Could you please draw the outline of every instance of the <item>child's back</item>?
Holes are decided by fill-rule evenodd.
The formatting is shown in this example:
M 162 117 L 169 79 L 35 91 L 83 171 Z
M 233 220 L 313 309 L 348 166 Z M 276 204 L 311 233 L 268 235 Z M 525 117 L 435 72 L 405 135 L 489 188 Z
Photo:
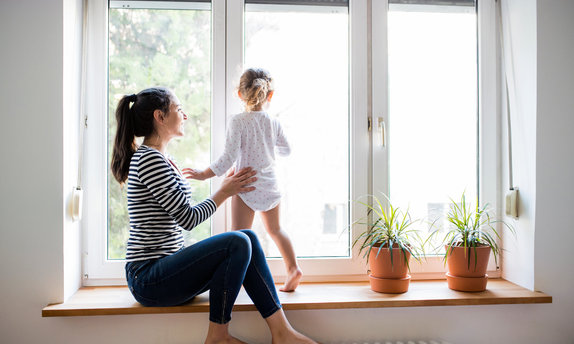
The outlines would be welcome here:
M 237 114 L 231 118 L 226 139 L 225 153 L 216 161 L 210 167 L 216 175 L 221 175 L 227 171 L 234 162 L 236 170 L 246 167 L 250 167 L 257 171 L 257 181 L 252 185 L 256 187 L 254 192 L 239 194 L 243 201 L 252 209 L 258 211 L 265 211 L 273 208 L 279 203 L 281 196 L 277 183 L 275 171 L 275 153 L 286 157 L 290 152 L 290 148 L 279 122 L 271 117 L 264 111 L 254 111 Z

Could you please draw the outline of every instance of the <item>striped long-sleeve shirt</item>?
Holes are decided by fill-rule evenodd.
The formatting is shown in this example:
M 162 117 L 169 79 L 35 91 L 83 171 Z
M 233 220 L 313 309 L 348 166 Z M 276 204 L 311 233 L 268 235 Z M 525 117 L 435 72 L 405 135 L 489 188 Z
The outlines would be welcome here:
M 189 184 L 173 164 L 157 150 L 141 145 L 132 157 L 129 172 L 127 184 L 128 211 L 130 220 L 130 233 L 127 245 L 126 261 L 135 261 L 159 258 L 173 254 L 183 247 L 183 241 L 182 229 L 190 230 L 211 216 L 216 211 L 216 204 L 209 198 L 195 206 L 191 205 L 191 194 Z

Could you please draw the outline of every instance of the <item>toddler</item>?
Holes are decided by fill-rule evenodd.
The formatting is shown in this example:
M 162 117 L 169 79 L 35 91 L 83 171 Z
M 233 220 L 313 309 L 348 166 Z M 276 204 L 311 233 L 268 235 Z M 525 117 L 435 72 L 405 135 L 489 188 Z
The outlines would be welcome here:
M 245 112 L 235 115 L 231 118 L 227 132 L 224 153 L 209 167 L 203 171 L 195 170 L 186 171 L 191 178 L 200 180 L 223 175 L 235 162 L 235 169 L 239 170 L 245 167 L 252 167 L 256 172 L 257 180 L 250 186 L 255 186 L 255 190 L 247 193 L 241 193 L 232 197 L 232 230 L 248 229 L 252 227 L 255 211 L 259 211 L 266 230 L 278 247 L 286 265 L 287 277 L 284 285 L 280 290 L 285 292 L 294 291 L 297 287 L 302 276 L 302 271 L 298 265 L 292 243 L 287 234 L 280 226 L 279 215 L 279 207 L 281 196 L 277 183 L 275 171 L 275 153 L 286 157 L 290 152 L 290 147 L 279 122 L 268 115 L 264 109 L 271 100 L 273 94 L 272 79 L 269 73 L 263 69 L 247 69 L 240 78 L 238 94 L 245 106 Z

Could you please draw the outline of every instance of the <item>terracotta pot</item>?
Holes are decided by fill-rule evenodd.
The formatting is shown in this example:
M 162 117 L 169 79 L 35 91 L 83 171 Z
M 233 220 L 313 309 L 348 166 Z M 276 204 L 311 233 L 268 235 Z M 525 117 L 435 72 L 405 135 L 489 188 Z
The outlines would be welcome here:
M 369 255 L 369 265 L 372 276 L 380 278 L 403 278 L 407 277 L 408 267 L 405 261 L 404 254 L 400 248 L 392 248 L 393 256 L 392 265 L 391 262 L 391 256 L 390 251 L 387 247 L 383 247 L 379 252 L 379 247 L 373 247 Z M 410 253 L 406 250 L 407 262 L 410 258 Z
M 450 248 L 447 260 L 448 273 L 446 273 L 447 283 L 449 288 L 454 290 L 472 292 L 484 291 L 486 288 L 488 277 L 486 273 L 489 258 L 491 250 L 490 246 L 468 247 L 467 248 L 456 246 Z M 449 250 L 448 245 L 444 248 Z M 470 265 L 469 263 L 470 256 Z
M 411 277 L 408 273 L 405 278 L 380 278 L 369 275 L 370 285 L 372 290 L 377 292 L 386 293 L 405 293 L 408 289 Z
M 446 276 L 448 287 L 453 290 L 469 292 L 477 292 L 486 290 L 488 275 L 486 275 L 479 277 L 462 277 L 454 276 L 447 272 Z
M 370 273 L 369 277 L 371 285 L 371 289 L 378 292 L 391 293 L 402 293 L 407 291 L 411 277 L 407 274 L 408 270 L 408 266 L 405 260 L 405 254 L 406 252 L 407 262 L 410 258 L 410 254 L 407 250 L 404 254 L 401 249 L 397 247 L 392 249 L 393 260 L 391 264 L 391 252 L 387 247 L 383 247 L 379 252 L 379 247 L 373 247 L 369 255 L 369 261 Z
M 486 273 L 489 258 L 491 250 L 490 246 L 471 247 L 463 248 L 465 247 L 452 246 L 447 257 L 447 263 L 448 271 L 452 276 L 467 277 L 483 277 Z M 470 266 L 469 263 L 469 254 L 470 256 Z M 445 249 L 449 249 L 447 245 Z

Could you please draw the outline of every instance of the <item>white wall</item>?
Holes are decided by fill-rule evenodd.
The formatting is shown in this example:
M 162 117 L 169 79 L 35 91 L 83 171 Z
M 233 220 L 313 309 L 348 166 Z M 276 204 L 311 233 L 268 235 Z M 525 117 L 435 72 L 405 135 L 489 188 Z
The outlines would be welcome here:
M 572 207 L 574 203 L 574 137 L 572 133 L 574 123 L 574 0 L 538 0 L 538 36 L 537 103 L 536 198 L 535 268 L 535 288 L 546 291 L 554 296 L 554 312 L 548 314 L 548 321 L 553 325 L 547 329 L 562 333 L 570 333 L 570 341 L 574 341 L 572 325 L 574 318 L 574 299 L 571 294 L 574 284 L 574 275 L 569 255 L 574 237 L 574 223 L 572 219 Z
M 3 159 L 0 185 L 2 198 L 0 212 L 2 233 L 0 242 L 1 292 L 0 310 L 1 342 L 8 343 L 36 342 L 52 331 L 40 322 L 39 313 L 44 304 L 62 299 L 63 295 L 63 143 L 63 37 L 62 2 L 55 0 L 41 1 L 0 1 L 0 99 L 2 118 L 1 130 L 2 141 L 0 153 Z M 30 338 L 32 331 L 17 331 L 24 324 L 40 327 L 35 341 Z
M 79 222 L 73 222 L 71 218 L 71 198 L 73 189 L 78 185 L 78 168 L 80 121 L 80 100 L 81 86 L 80 82 L 81 68 L 82 30 L 82 0 L 63 0 L 63 63 L 65 67 L 63 71 L 63 130 L 65 134 L 63 138 L 63 164 L 64 168 L 63 173 L 63 212 L 64 226 L 63 230 L 64 250 L 64 300 L 72 295 L 81 285 L 81 234 Z
M 508 78 L 511 109 L 512 148 L 513 162 L 513 186 L 519 189 L 519 219 L 505 217 L 505 220 L 515 228 L 516 236 L 511 235 L 508 230 L 504 231 L 504 256 L 502 268 L 503 277 L 526 288 L 534 289 L 534 245 L 536 194 L 536 153 L 537 138 L 536 134 L 537 70 L 536 0 L 503 0 L 501 6 L 503 22 L 505 59 L 507 73 L 511 75 Z M 508 165 L 506 96 L 502 99 L 502 156 L 503 160 L 502 169 L 503 192 L 506 193 L 509 188 Z M 502 84 L 500 90 L 506 89 Z
M 201 343 L 207 324 L 207 314 L 112 316 L 57 318 L 41 318 L 42 306 L 64 298 L 64 232 L 73 228 L 64 218 L 64 199 L 69 186 L 74 184 L 75 172 L 63 173 L 63 166 L 73 169 L 67 159 L 74 154 L 64 148 L 63 130 L 77 130 L 75 125 L 64 124 L 67 96 L 63 91 L 67 79 L 64 75 L 63 9 L 71 3 L 63 0 L 2 0 L 0 4 L 0 32 L 2 51 L 0 55 L 0 103 L 2 107 L 2 155 L 0 217 L 1 221 L 0 264 L 2 276 L 0 283 L 0 343 Z M 379 339 L 438 338 L 454 343 L 569 343 L 574 339 L 572 290 L 574 285 L 567 248 L 568 243 L 574 242 L 574 233 L 566 212 L 572 203 L 572 182 L 568 179 L 574 175 L 574 160 L 568 149 L 573 144 L 567 132 L 571 127 L 574 89 L 570 59 L 574 52 L 572 35 L 574 28 L 570 18 L 574 12 L 574 2 L 554 0 L 520 2 L 530 14 L 536 7 L 538 23 L 530 16 L 529 23 L 536 26 L 537 36 L 537 116 L 522 125 L 536 128 L 536 149 L 524 151 L 536 164 L 536 190 L 526 200 L 535 205 L 535 227 L 534 264 L 535 287 L 553 295 L 555 303 L 540 305 L 475 306 L 347 310 L 295 311 L 286 313 L 295 327 L 325 342 L 363 341 Z M 262 320 L 253 312 L 237 312 L 230 327 L 234 333 L 251 343 L 269 343 L 269 336 Z M 490 330 L 478 334 L 476 326 Z M 518 33 L 530 37 L 531 31 L 525 30 Z M 469 332 L 476 333 L 476 338 L 466 338 Z M 65 244 L 74 243 L 76 239 L 72 237 Z M 73 274 L 77 268 L 69 267 Z

